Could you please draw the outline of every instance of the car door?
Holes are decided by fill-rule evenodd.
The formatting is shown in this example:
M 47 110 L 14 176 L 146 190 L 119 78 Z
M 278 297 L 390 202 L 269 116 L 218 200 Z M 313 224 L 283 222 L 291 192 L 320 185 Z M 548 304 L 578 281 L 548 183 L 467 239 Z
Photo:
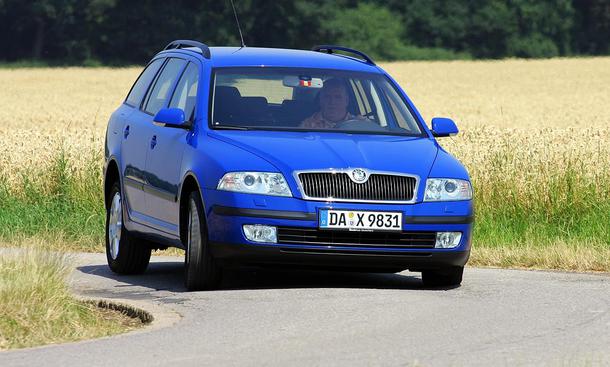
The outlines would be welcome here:
M 146 169 L 149 179 L 149 189 L 146 193 L 148 211 L 152 217 L 159 221 L 159 224 L 176 233 L 178 232 L 179 218 L 179 205 L 177 198 L 182 177 L 181 172 L 182 159 L 184 151 L 192 132 L 190 130 L 154 125 L 153 130 L 153 137 L 156 137 L 156 144 L 150 150 L 147 157 Z M 186 119 L 193 122 L 199 78 L 199 68 L 195 63 L 189 62 L 182 73 L 167 107 L 174 108 L 179 108 L 184 111 Z
M 130 108 L 128 112 L 123 116 L 124 120 L 122 135 L 121 152 L 121 168 L 123 180 L 123 188 L 130 218 L 136 218 L 141 216 L 146 210 L 145 198 L 143 189 L 146 182 L 145 172 L 148 138 L 146 131 L 149 127 L 147 122 L 142 119 L 140 109 L 143 99 L 155 77 L 166 59 L 160 57 L 150 62 L 134 84 L 125 102 Z
M 147 219 L 152 226 L 162 231 L 174 234 L 178 232 L 177 226 L 178 220 L 173 213 L 177 211 L 176 198 L 180 180 L 179 174 L 184 147 L 188 131 L 184 129 L 155 126 L 154 117 L 161 108 L 167 107 L 178 79 L 184 70 L 187 62 L 179 58 L 169 58 L 156 80 L 147 97 L 142 111 L 147 115 L 146 119 L 148 126 L 147 130 L 148 148 L 145 167 L 146 177 L 146 184 L 144 185 Z

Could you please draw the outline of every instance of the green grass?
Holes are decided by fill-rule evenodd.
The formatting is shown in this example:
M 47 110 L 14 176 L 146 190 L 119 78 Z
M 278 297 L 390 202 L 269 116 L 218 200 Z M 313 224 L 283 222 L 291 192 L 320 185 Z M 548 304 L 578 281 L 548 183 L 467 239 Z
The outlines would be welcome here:
M 599 243 L 610 245 L 610 172 L 582 163 L 582 156 L 566 154 L 558 159 L 560 163 L 550 162 L 544 157 L 514 157 L 502 150 L 491 165 L 475 171 L 472 178 L 476 194 L 478 234 L 487 244 L 499 244 L 531 242 L 544 242 L 569 239 Z M 600 159 L 599 163 L 601 167 L 607 167 L 608 163 Z M 604 158 L 601 152 L 599 157 Z
M 577 270 L 610 271 L 610 172 L 604 168 L 610 165 L 604 150 L 595 151 L 589 156 L 584 156 L 577 146 L 564 152 L 555 154 L 537 153 L 533 149 L 519 148 L 508 144 L 503 148 L 495 150 L 493 158 L 487 160 L 484 165 L 474 167 L 471 171 L 476 195 L 476 219 L 473 264 L 507 267 L 526 267 Z
M 69 258 L 64 254 L 57 252 L 49 252 L 31 248 L 14 251 L 4 250 L 0 259 L 0 330 L 0 350 L 5 349 L 29 347 L 47 344 L 79 340 L 116 334 L 139 326 L 141 322 L 117 312 L 101 309 L 91 303 L 77 300 L 71 294 L 66 282 L 68 276 L 72 269 Z
M 46 68 L 52 66 L 48 63 L 43 61 L 37 60 L 18 60 L 20 61 L 6 62 L 0 62 L 0 69 L 10 69 L 31 68 Z
M 524 168 L 536 173 L 515 185 L 514 168 L 508 162 L 514 158 L 507 154 L 497 161 L 497 165 L 485 168 L 490 175 L 485 175 L 475 170 L 473 176 L 476 200 L 476 218 L 472 264 L 487 266 L 550 268 L 574 270 L 610 271 L 610 173 L 591 175 L 589 169 L 567 159 L 562 168 L 530 165 Z M 91 154 L 85 165 L 77 169 L 73 167 L 64 152 L 60 151 L 48 167 L 38 169 L 20 177 L 17 184 L 8 185 L 8 177 L 0 177 L 0 240 L 6 243 L 23 243 L 26 238 L 44 238 L 50 243 L 56 243 L 58 248 L 80 251 L 103 251 L 104 221 L 105 217 L 103 204 L 101 154 Z
M 27 237 L 44 237 L 58 239 L 66 243 L 61 246 L 83 251 L 101 251 L 104 234 L 104 223 L 105 217 L 103 204 L 101 154 L 92 153 L 83 167 L 77 169 L 71 165 L 64 151 L 60 149 L 53 161 L 48 167 L 30 170 L 26 176 L 23 172 L 15 182 L 0 176 L 0 238 L 7 242 L 12 242 Z
M 4 61 L 0 63 L 0 69 L 11 69 L 34 68 L 42 68 L 65 67 L 89 67 L 93 68 L 100 67 L 127 67 L 130 65 L 123 65 L 105 64 L 98 60 L 93 59 L 89 59 L 77 62 L 63 61 L 34 60 L 27 59 L 9 62 Z

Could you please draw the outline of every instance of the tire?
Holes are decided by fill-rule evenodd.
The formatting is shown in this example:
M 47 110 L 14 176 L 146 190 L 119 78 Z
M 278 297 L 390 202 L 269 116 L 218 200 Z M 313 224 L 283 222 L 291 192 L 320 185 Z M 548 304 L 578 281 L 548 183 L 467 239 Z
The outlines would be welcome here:
M 124 226 L 122 205 L 123 199 L 119 183 L 115 182 L 112 187 L 109 198 L 111 199 L 106 212 L 106 252 L 108 264 L 111 270 L 118 274 L 130 275 L 143 273 L 146 269 L 149 263 L 152 249 L 139 239 L 129 233 Z
M 206 225 L 202 201 L 198 192 L 193 192 L 189 194 L 188 203 L 185 254 L 185 285 L 188 291 L 193 291 L 208 290 L 217 288 L 221 279 L 221 269 L 217 262 L 212 256 L 209 245 Z
M 422 279 L 425 287 L 449 287 L 458 286 L 462 283 L 463 273 L 464 267 L 460 266 L 458 267 L 451 267 L 439 270 L 427 270 L 422 272 Z

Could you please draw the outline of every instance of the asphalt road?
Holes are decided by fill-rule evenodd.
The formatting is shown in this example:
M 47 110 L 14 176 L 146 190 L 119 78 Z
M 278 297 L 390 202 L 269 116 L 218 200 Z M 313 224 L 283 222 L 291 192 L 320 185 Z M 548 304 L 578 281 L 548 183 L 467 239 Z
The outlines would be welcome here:
M 204 365 L 287 366 L 343 365 L 356 366 L 530 366 L 587 366 L 610 365 L 610 276 L 509 270 L 467 269 L 462 287 L 452 289 L 423 289 L 418 273 L 403 273 L 394 275 L 246 270 L 231 273 L 226 277 L 222 291 L 186 293 L 182 287 L 182 259 L 157 256 L 144 276 L 117 277 L 108 270 L 103 255 L 78 255 L 79 266 L 73 276 L 73 288 L 78 294 L 109 299 L 129 299 L 157 310 L 173 310 L 182 316 L 173 325 L 99 340 L 0 353 L 0 366 L 200 366 Z

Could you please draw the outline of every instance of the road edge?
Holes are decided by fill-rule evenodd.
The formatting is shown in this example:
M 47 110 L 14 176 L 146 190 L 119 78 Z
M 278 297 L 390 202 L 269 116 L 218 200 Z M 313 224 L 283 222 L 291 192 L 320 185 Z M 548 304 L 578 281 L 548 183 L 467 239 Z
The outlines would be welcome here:
M 0 354 L 9 354 L 13 352 L 21 352 L 33 350 L 61 347 L 68 345 L 75 345 L 100 342 L 109 339 L 116 339 L 134 336 L 139 334 L 148 333 L 173 326 L 182 320 L 182 315 L 172 309 L 148 302 L 119 298 L 104 298 L 83 296 L 73 291 L 74 298 L 80 301 L 94 303 L 97 307 L 100 302 L 106 305 L 114 305 L 131 309 L 135 311 L 145 312 L 152 316 L 152 320 L 139 328 L 117 334 L 82 340 L 48 344 L 31 347 L 0 350 Z

